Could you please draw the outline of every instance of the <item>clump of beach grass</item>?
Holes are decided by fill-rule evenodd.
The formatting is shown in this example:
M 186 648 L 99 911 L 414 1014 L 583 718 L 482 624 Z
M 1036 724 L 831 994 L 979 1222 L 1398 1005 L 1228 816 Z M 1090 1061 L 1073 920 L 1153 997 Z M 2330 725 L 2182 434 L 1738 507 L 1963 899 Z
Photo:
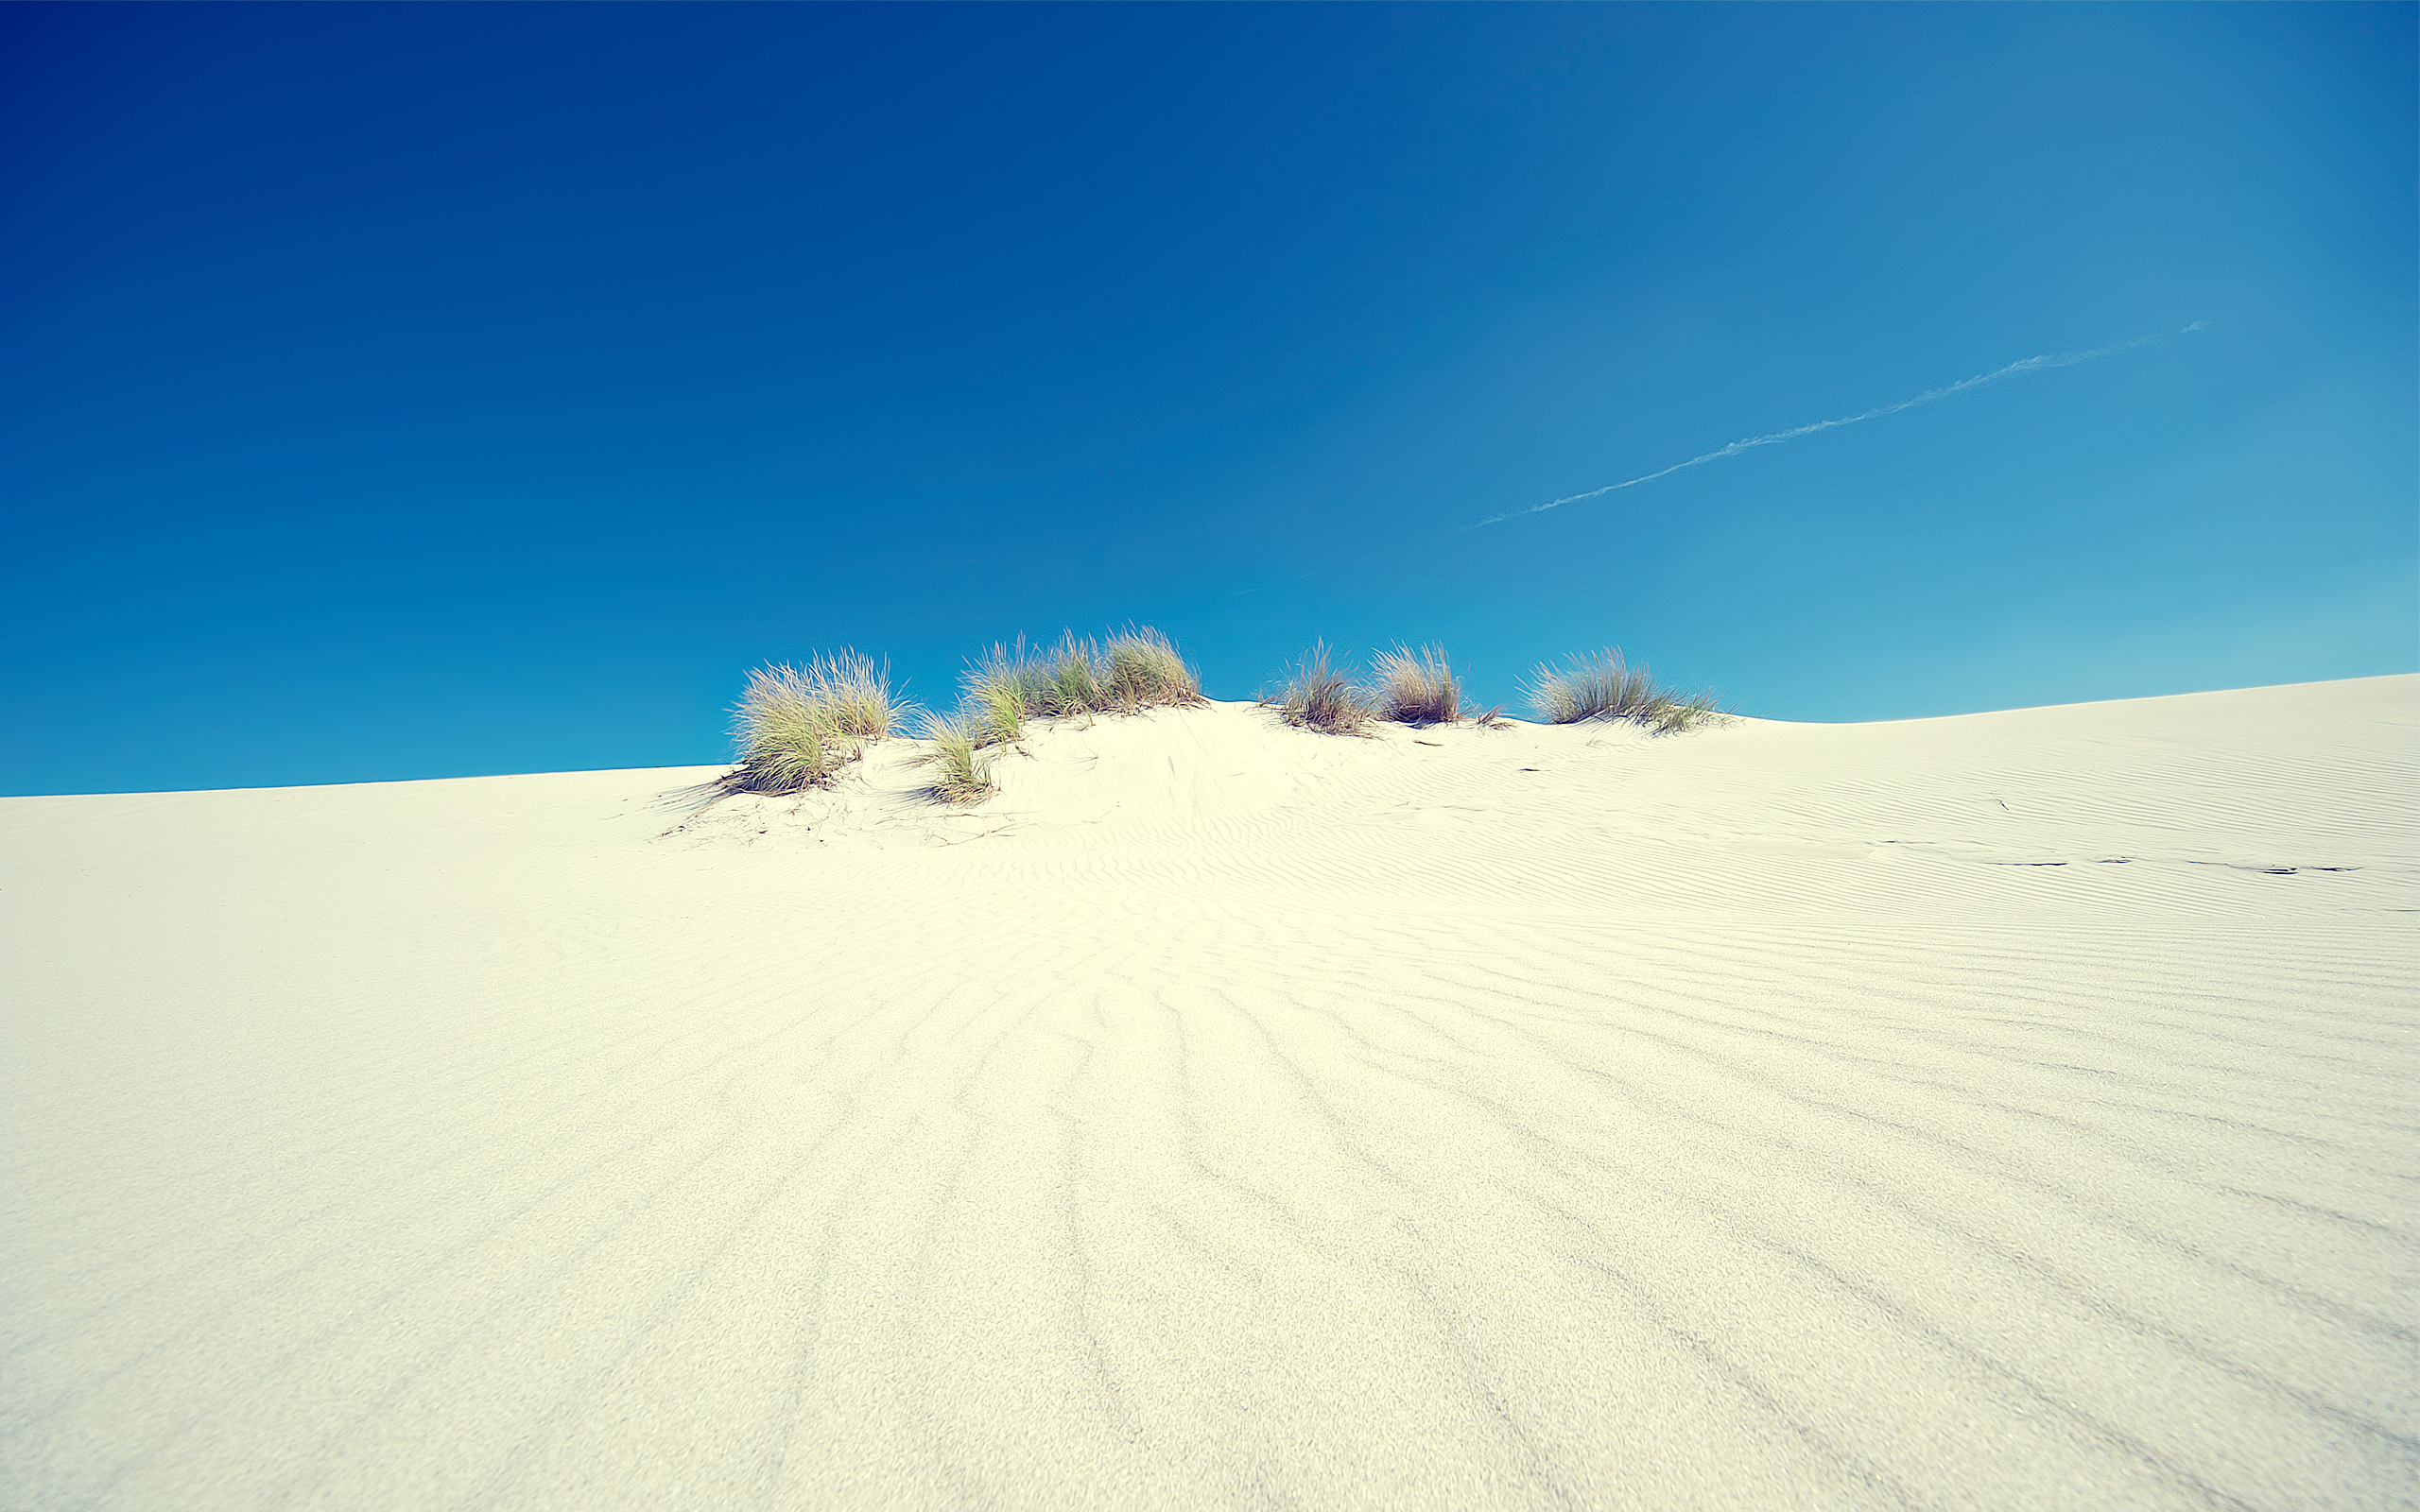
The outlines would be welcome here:
M 1318 642 L 1287 673 L 1288 681 L 1274 695 L 1263 695 L 1261 704 L 1276 709 L 1286 724 L 1324 733 L 1342 735 L 1364 735 L 1375 713 L 1369 696 L 1354 682 L 1350 675 L 1335 666 L 1332 652 L 1322 640 Z
M 1376 659 L 1374 696 L 1378 712 L 1388 720 L 1417 725 L 1450 723 L 1459 717 L 1461 688 L 1443 647 L 1432 644 L 1414 650 L 1400 644 Z
M 961 676 L 960 717 L 970 733 L 985 745 L 1009 743 L 1020 737 L 1028 718 L 1047 713 L 1049 681 L 1044 660 L 1020 640 L 1012 645 L 995 644 L 975 659 Z
M 1204 702 L 1198 676 L 1165 634 L 1149 627 L 1132 626 L 1106 638 L 1098 652 L 1105 703 L 1098 707 L 1134 710 L 1155 707 L 1188 707 Z
M 1107 696 L 1105 660 L 1098 644 L 1066 630 L 1056 644 L 1034 660 L 1039 672 L 1037 713 L 1065 717 L 1102 708 Z
M 914 759 L 935 770 L 928 791 L 938 800 L 960 806 L 982 801 L 997 789 L 991 773 L 994 758 L 983 750 L 987 744 L 978 719 L 972 711 L 949 716 L 926 714 L 922 734 L 929 748 Z
M 888 736 L 898 711 L 886 668 L 853 650 L 813 657 L 804 668 L 785 663 L 753 670 L 735 713 L 734 733 L 739 758 L 737 767 L 721 782 L 732 790 L 773 794 L 793 792 L 826 782 L 840 767 L 861 756 L 865 742 Z
M 1527 688 L 1533 709 L 1550 724 L 1569 724 L 1590 721 L 1634 723 L 1658 733 L 1677 732 L 1726 718 L 1711 690 L 1688 693 L 1656 685 L 1647 663 L 1630 664 L 1618 648 L 1608 648 L 1591 655 L 1572 655 L 1562 667 L 1542 662 Z
M 1132 626 L 1098 639 L 1064 632 L 1057 642 L 1040 649 L 1022 640 L 994 644 L 972 661 L 960 678 L 960 704 L 954 715 L 927 718 L 925 736 L 933 748 L 917 759 L 941 769 L 931 790 L 936 797 L 954 803 L 975 803 L 995 790 L 983 748 L 1014 743 L 1033 719 L 1138 712 L 1151 707 L 1186 707 L 1203 702 L 1198 677 L 1167 635 L 1150 627 Z
M 1108 713 L 1132 713 L 1153 707 L 1184 707 L 1203 702 L 1197 675 L 1164 633 L 1147 627 L 1131 627 L 1098 640 L 1066 632 L 1047 649 L 1035 649 L 1023 641 L 994 644 L 971 664 L 961 679 L 962 704 L 985 744 L 1004 744 L 1019 738 L 1028 719 Z

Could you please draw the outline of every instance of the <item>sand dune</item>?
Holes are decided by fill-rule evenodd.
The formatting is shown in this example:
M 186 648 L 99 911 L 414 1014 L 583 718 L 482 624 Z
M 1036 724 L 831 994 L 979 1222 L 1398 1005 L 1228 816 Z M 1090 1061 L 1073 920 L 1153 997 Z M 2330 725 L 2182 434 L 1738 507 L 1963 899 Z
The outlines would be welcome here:
M 10 1507 L 2399 1507 L 2420 1503 L 2419 678 L 2402 677 L 1864 726 L 1740 725 L 1667 740 L 1582 727 L 1314 736 L 1241 704 L 1038 730 L 982 808 L 937 811 L 894 743 L 824 794 L 699 804 L 707 768 L 0 802 L 1 1152 L 0 1495 Z

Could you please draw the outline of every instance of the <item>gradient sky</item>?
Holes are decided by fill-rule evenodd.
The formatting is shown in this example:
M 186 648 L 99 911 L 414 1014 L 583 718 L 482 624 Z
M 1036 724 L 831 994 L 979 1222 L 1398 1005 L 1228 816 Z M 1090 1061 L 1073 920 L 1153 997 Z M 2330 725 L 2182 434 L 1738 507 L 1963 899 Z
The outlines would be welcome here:
M 747 668 L 848 644 L 889 659 L 928 702 L 983 642 L 1138 620 L 1176 635 L 1219 697 L 1248 697 L 1304 644 L 1442 640 L 1493 703 L 1538 659 L 1614 643 L 1757 715 L 1850 721 L 2403 671 L 2420 664 L 2420 519 L 2415 516 L 2415 8 L 2328 5 L 1915 7 L 8 7 L 0 10 L 0 793 L 299 783 L 716 761 Z M 1542 511 L 1536 507 L 1767 436 L 1879 409 L 2024 361 L 2130 343 Z

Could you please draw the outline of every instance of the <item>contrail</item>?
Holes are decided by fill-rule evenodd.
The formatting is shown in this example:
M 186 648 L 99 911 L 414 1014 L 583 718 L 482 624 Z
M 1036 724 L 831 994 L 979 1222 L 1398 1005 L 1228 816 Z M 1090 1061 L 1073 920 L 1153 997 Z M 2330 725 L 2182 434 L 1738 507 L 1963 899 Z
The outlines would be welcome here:
M 2015 361 L 2000 369 L 1944 386 L 1910 399 L 1857 414 L 1735 441 L 1720 449 L 1644 475 L 1479 521 L 1474 528 L 1548 510 L 1660 479 L 1678 472 L 1763 447 L 1901 412 L 1983 386 L 2026 373 L 2078 364 L 2158 340 L 2158 335 L 2152 335 L 2083 351 L 2038 355 Z M 2178 334 L 2204 329 L 2207 321 L 2196 321 Z

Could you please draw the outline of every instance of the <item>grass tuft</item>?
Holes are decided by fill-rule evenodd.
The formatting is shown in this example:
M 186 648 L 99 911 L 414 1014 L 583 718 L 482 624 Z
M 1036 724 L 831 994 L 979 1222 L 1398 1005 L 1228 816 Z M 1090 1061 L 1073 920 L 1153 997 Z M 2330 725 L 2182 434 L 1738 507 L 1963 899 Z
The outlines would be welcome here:
M 784 663 L 752 671 L 735 713 L 734 733 L 739 758 L 737 768 L 721 781 L 734 791 L 783 794 L 823 783 L 840 767 L 861 756 L 864 742 L 888 735 L 898 711 L 886 670 L 856 652 L 845 650 L 834 655 L 814 657 L 804 669 Z
M 1107 696 L 1105 661 L 1097 643 L 1067 630 L 1051 649 L 1035 660 L 1039 672 L 1039 707 L 1031 712 L 1048 715 L 1069 716 L 1103 708 Z
M 1198 677 L 1165 634 L 1147 627 L 1131 627 L 1098 641 L 1067 632 L 1046 649 L 1035 649 L 1023 640 L 991 646 L 961 674 L 961 701 L 957 713 L 945 719 L 927 719 L 925 737 L 936 748 L 920 759 L 942 766 L 943 774 L 932 792 L 951 802 L 975 802 L 994 791 L 987 759 L 977 762 L 975 751 L 1017 741 L 1030 720 L 1113 712 L 1131 713 L 1152 707 L 1182 707 L 1202 702 Z
M 993 756 L 985 753 L 981 724 L 973 711 L 962 711 L 955 716 L 925 715 L 923 735 L 929 747 L 915 760 L 935 769 L 934 779 L 927 791 L 940 801 L 959 805 L 977 803 L 997 790 L 992 776 Z
M 1024 641 L 992 646 L 962 676 L 963 707 L 977 715 L 976 730 L 987 745 L 1015 741 L 1028 719 L 1192 705 L 1202 701 L 1198 678 L 1165 634 L 1147 627 L 1132 627 L 1098 642 L 1067 632 L 1046 651 L 1030 648 Z
M 1286 724 L 1325 733 L 1342 735 L 1363 735 L 1375 712 L 1367 695 L 1356 685 L 1349 675 L 1334 666 L 1330 648 L 1321 640 L 1288 671 L 1288 680 L 1275 695 L 1264 695 L 1260 702 L 1277 710 Z
M 1204 702 L 1198 677 L 1165 634 L 1148 627 L 1132 626 L 1108 637 L 1100 648 L 1101 681 L 1108 703 L 1102 706 L 1132 710 L 1154 707 L 1187 707 Z
M 1646 663 L 1629 664 L 1618 648 L 1608 648 L 1590 656 L 1573 655 L 1563 667 L 1541 663 L 1528 689 L 1534 711 L 1550 723 L 1568 724 L 1591 720 L 1633 722 L 1659 733 L 1676 732 L 1725 719 L 1711 690 L 1688 694 L 1656 685 Z
M 1020 639 L 1013 646 L 995 644 L 976 660 L 961 677 L 961 712 L 969 731 L 983 745 L 1005 744 L 1019 738 L 1028 718 L 1047 713 L 1048 679 L 1046 661 Z
M 1397 722 L 1423 725 L 1451 722 L 1459 716 L 1461 690 L 1443 647 L 1433 644 L 1425 645 L 1416 652 L 1401 644 L 1377 658 L 1374 700 L 1381 716 Z
M 1651 727 L 1659 733 L 1676 733 L 1705 726 L 1717 726 L 1729 723 L 1733 715 L 1720 707 L 1714 691 L 1709 689 L 1687 694 L 1667 693 L 1658 707 Z

